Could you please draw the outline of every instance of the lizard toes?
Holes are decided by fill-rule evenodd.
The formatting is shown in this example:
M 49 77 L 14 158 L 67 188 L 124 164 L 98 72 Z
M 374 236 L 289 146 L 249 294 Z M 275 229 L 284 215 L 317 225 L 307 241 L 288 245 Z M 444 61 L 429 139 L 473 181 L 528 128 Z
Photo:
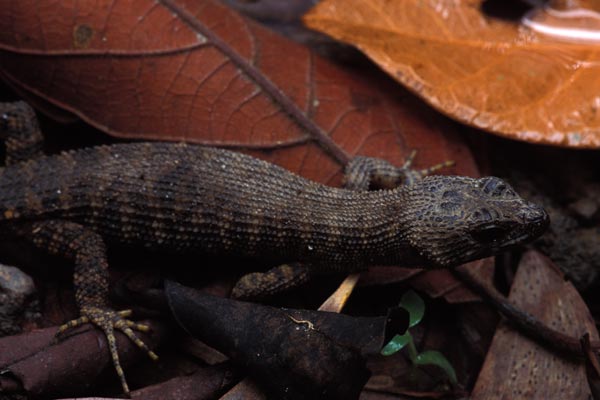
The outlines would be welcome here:
M 116 329 L 122 332 L 141 349 L 144 351 L 155 361 L 159 357 L 134 333 L 133 329 L 144 332 L 151 330 L 147 325 L 136 323 L 125 318 L 132 314 L 132 310 L 126 310 L 118 312 L 108 308 L 83 306 L 81 309 L 81 317 L 75 320 L 68 322 L 60 327 L 57 336 L 69 329 L 82 325 L 89 322 L 101 329 L 106 337 L 110 354 L 116 371 L 122 386 L 125 394 L 129 395 L 130 391 L 122 368 L 120 362 L 114 330 Z

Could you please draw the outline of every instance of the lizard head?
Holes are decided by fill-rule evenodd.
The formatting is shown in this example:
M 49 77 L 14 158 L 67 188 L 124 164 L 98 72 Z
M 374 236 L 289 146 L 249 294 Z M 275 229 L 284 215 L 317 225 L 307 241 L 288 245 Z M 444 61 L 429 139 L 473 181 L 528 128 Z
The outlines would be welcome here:
M 410 187 L 412 220 L 408 233 L 411 244 L 432 266 L 445 267 L 459 265 L 466 262 L 500 253 L 513 246 L 528 242 L 543 234 L 549 223 L 549 217 L 543 208 L 523 199 L 502 179 L 494 177 L 486 177 L 478 179 L 454 176 L 429 176 Z

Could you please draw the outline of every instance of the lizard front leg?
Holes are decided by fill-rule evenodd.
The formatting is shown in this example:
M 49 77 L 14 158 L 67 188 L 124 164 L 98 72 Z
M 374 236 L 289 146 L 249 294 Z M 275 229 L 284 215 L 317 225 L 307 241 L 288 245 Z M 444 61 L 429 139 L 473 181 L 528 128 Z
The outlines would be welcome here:
M 425 176 L 442 168 L 453 165 L 450 160 L 424 169 L 418 170 L 410 168 L 417 151 L 413 151 L 402 166 L 398 167 L 383 159 L 359 156 L 352 159 L 346 167 L 344 177 L 344 187 L 350 190 L 365 191 L 371 189 L 392 189 L 401 184 L 411 185 Z M 236 284 L 232 292 L 232 297 L 239 299 L 255 299 L 274 295 L 305 283 L 312 277 L 310 266 L 295 263 L 282 265 L 263 273 L 252 273 L 244 275 Z
M 402 166 L 398 167 L 383 159 L 371 157 L 358 156 L 353 158 L 345 167 L 344 180 L 344 188 L 351 190 L 365 191 L 372 189 L 393 189 L 400 185 L 411 185 L 426 176 L 434 172 L 446 167 L 452 166 L 455 162 L 447 161 L 437 164 L 425 169 L 418 170 L 411 168 L 417 151 L 412 151 Z
M 31 239 L 36 247 L 47 251 L 51 254 L 64 256 L 74 261 L 74 284 L 76 301 L 82 317 L 67 323 L 60 327 L 57 336 L 69 329 L 89 322 L 100 328 L 106 336 L 110 353 L 118 376 L 124 391 L 128 396 L 129 390 L 119 359 L 114 330 L 120 330 L 153 359 L 159 358 L 137 336 L 132 330 L 148 331 L 148 326 L 125 319 L 132 314 L 130 310 L 117 312 L 108 306 L 108 267 L 104 242 L 98 234 L 88 228 L 75 223 L 59 220 L 50 220 L 30 223 L 17 229 L 19 235 Z

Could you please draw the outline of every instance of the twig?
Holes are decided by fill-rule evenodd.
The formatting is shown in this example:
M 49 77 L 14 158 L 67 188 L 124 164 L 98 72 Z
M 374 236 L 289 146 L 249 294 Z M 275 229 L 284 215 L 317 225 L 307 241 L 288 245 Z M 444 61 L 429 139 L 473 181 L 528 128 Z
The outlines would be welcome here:
M 499 293 L 496 289 L 485 283 L 480 281 L 477 277 L 468 270 L 459 268 L 452 271 L 455 276 L 477 294 L 493 305 L 506 319 L 522 333 L 535 341 L 540 343 L 549 349 L 567 356 L 571 358 L 583 359 L 579 338 L 575 338 L 564 334 L 549 327 L 535 317 L 511 304 L 506 297 Z M 590 343 L 592 350 L 596 351 L 600 350 L 600 341 L 595 340 Z

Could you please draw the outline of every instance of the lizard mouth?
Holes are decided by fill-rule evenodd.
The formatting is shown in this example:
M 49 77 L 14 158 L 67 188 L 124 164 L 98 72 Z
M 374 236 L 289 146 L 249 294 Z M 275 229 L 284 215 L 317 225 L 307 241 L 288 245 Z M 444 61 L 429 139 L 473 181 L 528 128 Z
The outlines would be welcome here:
M 545 231 L 549 224 L 549 218 L 546 212 L 542 210 L 535 218 L 530 218 L 526 224 L 515 224 L 513 223 L 504 225 L 492 223 L 484 225 L 472 232 L 471 235 L 473 239 L 483 246 L 488 248 L 495 252 L 532 241 L 538 237 Z
M 508 227 L 501 226 L 494 224 L 487 224 L 471 232 L 471 236 L 472 236 L 474 240 L 483 245 L 486 245 L 492 247 L 496 247 L 499 245 L 508 241 L 508 236 L 510 236 L 510 232 Z
M 525 232 L 512 232 L 505 230 L 491 229 L 487 229 L 482 231 L 484 233 L 476 232 L 471 233 L 471 235 L 479 244 L 475 246 L 472 249 L 466 252 L 464 262 L 470 261 L 495 255 L 532 240 L 529 234 Z
M 506 238 L 506 239 L 500 242 L 495 246 L 493 246 L 493 247 L 495 251 L 500 250 L 519 245 L 519 244 L 523 244 L 530 241 L 530 235 L 527 233 L 523 233 L 523 234 L 513 237 Z

